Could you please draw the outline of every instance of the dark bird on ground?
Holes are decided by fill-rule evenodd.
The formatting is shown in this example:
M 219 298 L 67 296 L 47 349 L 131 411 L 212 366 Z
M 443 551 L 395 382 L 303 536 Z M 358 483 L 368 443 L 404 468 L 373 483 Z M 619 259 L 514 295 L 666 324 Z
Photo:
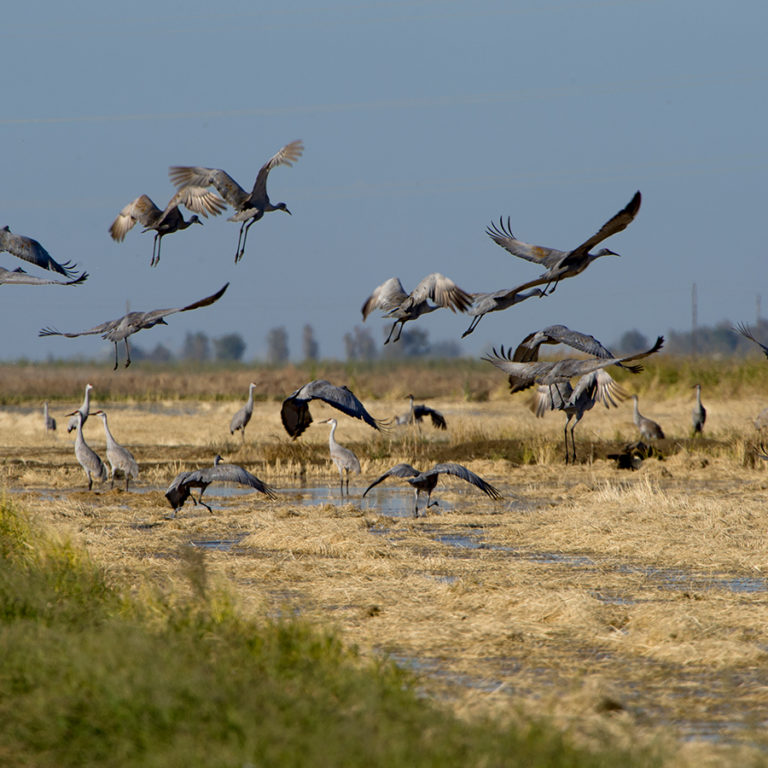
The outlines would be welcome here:
M 597 233 L 572 250 L 562 251 L 551 248 L 527 244 L 515 238 L 511 231 L 508 218 L 506 228 L 501 218 L 498 227 L 494 223 L 485 231 L 499 245 L 514 255 L 547 267 L 547 271 L 537 278 L 521 285 L 515 290 L 520 291 L 540 285 L 545 285 L 545 292 L 553 292 L 560 280 L 576 276 L 586 269 L 597 258 L 607 255 L 620 255 L 604 247 L 595 253 L 588 252 L 591 248 L 611 236 L 625 229 L 633 220 L 639 211 L 641 203 L 641 195 L 638 190 L 624 209 L 620 211 L 604 224 Z
M 646 440 L 664 439 L 665 435 L 660 425 L 656 422 L 640 414 L 638 407 L 638 395 L 632 395 L 634 403 L 633 420 L 640 432 L 642 437 Z
M 123 476 L 125 480 L 125 490 L 128 491 L 129 487 L 129 478 L 138 479 L 139 469 L 138 465 L 132 453 L 126 448 L 116 442 L 109 428 L 107 418 L 107 414 L 101 410 L 97 410 L 93 414 L 99 414 L 102 420 L 105 432 L 106 440 L 106 456 L 111 468 L 110 477 L 110 487 L 114 487 L 115 474 L 119 471 Z
M 74 446 L 75 456 L 85 472 L 88 480 L 88 490 L 92 491 L 93 480 L 95 479 L 103 483 L 107 478 L 107 469 L 100 457 L 87 444 L 84 439 L 82 429 L 83 421 L 81 413 L 78 411 L 66 415 L 77 417 L 77 429 L 75 442 Z
M 256 383 L 250 383 L 249 388 L 249 394 L 245 405 L 235 413 L 230 422 L 230 432 L 232 436 L 237 430 L 241 430 L 241 436 L 244 443 L 244 438 L 245 428 L 251 419 L 254 405 L 254 390 L 256 387 Z
M 0 267 L 0 285 L 5 284 L 38 285 L 80 285 L 89 278 L 88 272 L 84 272 L 77 277 L 67 281 L 63 281 L 35 276 L 29 274 L 19 267 L 14 270 L 10 270 Z
M 410 407 L 408 412 L 396 417 L 396 424 L 401 425 L 419 423 L 419 425 L 426 416 L 430 418 L 433 426 L 438 429 L 447 430 L 447 424 L 443 415 L 438 411 L 424 404 L 414 405 L 414 394 L 409 394 Z
M 362 420 L 377 431 L 387 427 L 387 421 L 373 418 L 355 395 L 345 386 L 338 387 L 325 380 L 313 380 L 295 391 L 283 401 L 281 408 L 281 419 L 284 427 L 289 435 L 296 440 L 309 426 L 313 422 L 309 409 L 309 401 L 319 399 L 349 416 Z
M 331 426 L 329 437 L 329 444 L 331 459 L 335 464 L 339 472 L 340 480 L 340 491 L 342 498 L 344 494 L 344 477 L 346 472 L 346 487 L 347 495 L 349 495 L 349 477 L 350 471 L 360 475 L 361 470 L 360 463 L 353 451 L 339 444 L 335 439 L 335 433 L 337 426 L 337 420 L 334 418 L 328 418 L 318 423 L 329 423 Z
M 68 278 L 74 278 L 78 266 L 70 261 L 62 263 L 55 261 L 41 244 L 36 240 L 25 236 L 12 233 L 7 225 L 0 229 L 0 252 L 6 251 L 17 257 L 44 269 L 56 272 Z M 86 279 L 81 275 L 79 279 L 83 280 Z
M 421 280 L 414 290 L 409 294 L 405 291 L 399 278 L 395 277 L 389 279 L 375 289 L 362 306 L 363 321 L 375 309 L 382 310 L 387 318 L 394 318 L 394 322 L 385 343 L 398 341 L 405 323 L 442 308 L 448 308 L 452 311 L 466 312 L 472 304 L 472 296 L 461 289 L 450 279 L 439 273 L 432 273 Z M 392 336 L 399 323 L 399 330 L 394 340 Z
M 400 463 L 390 469 L 370 484 L 364 492 L 363 497 L 374 487 L 389 477 L 395 477 L 402 478 L 414 488 L 414 516 L 418 518 L 418 503 L 420 494 L 424 492 L 427 496 L 427 503 L 424 509 L 425 513 L 432 506 L 437 506 L 439 502 L 431 502 L 431 495 L 438 481 L 440 474 L 452 475 L 472 484 L 494 500 L 503 498 L 501 493 L 494 487 L 462 465 L 455 463 L 441 463 L 426 471 L 421 472 L 410 465 L 405 463 Z
M 462 335 L 462 339 L 472 333 L 484 315 L 491 312 L 504 310 L 534 296 L 542 297 L 546 293 L 541 289 L 535 288 L 527 292 L 522 292 L 517 289 L 504 289 L 490 293 L 473 293 L 473 305 L 466 312 L 473 317 L 471 324 Z
M 247 235 L 252 224 L 261 219 L 266 212 L 281 210 L 289 214 L 291 213 L 284 202 L 271 203 L 267 191 L 267 179 L 271 170 L 281 165 L 290 166 L 300 158 L 304 149 L 302 141 L 296 140 L 283 147 L 260 168 L 252 190 L 249 194 L 228 174 L 220 169 L 202 167 L 174 166 L 169 169 L 170 180 L 180 189 L 191 186 L 209 187 L 214 186 L 227 203 L 237 211 L 227 220 L 241 223 L 235 258 L 236 263 L 243 257 Z
M 110 226 L 109 232 L 113 240 L 121 242 L 138 221 L 144 226 L 143 232 L 155 230 L 152 256 L 150 264 L 155 267 L 159 262 L 161 242 L 164 236 L 187 228 L 194 223 L 203 224 L 195 214 L 187 222 L 179 209 L 180 205 L 204 216 L 220 214 L 226 207 L 226 203 L 204 187 L 189 186 L 177 191 L 164 209 L 160 209 L 147 195 L 143 194 L 124 207 Z
M 265 484 L 257 477 L 238 465 L 222 463 L 221 455 L 216 455 L 213 466 L 190 471 L 185 471 L 178 474 L 165 493 L 166 498 L 173 509 L 172 517 L 183 506 L 187 499 L 191 497 L 195 505 L 200 504 L 211 512 L 211 507 L 202 501 L 202 495 L 210 484 L 215 482 L 234 483 L 250 487 L 266 495 L 271 499 L 277 498 L 274 490 Z M 196 500 L 191 492 L 191 488 L 200 488 L 199 496 Z
M 165 317 L 175 313 L 188 311 L 213 304 L 220 299 L 230 283 L 226 283 L 219 291 L 208 297 L 183 307 L 167 309 L 160 309 L 144 312 L 130 312 L 123 316 L 114 320 L 107 321 L 86 331 L 66 333 L 47 327 L 40 330 L 39 336 L 51 336 L 56 335 L 71 338 L 86 335 L 99 335 L 115 344 L 115 360 L 114 371 L 118 366 L 118 341 L 124 341 L 126 352 L 125 368 L 131 364 L 128 337 L 141 330 L 153 327 L 160 324 L 166 325 Z
M 49 413 L 48 401 L 44 401 L 44 423 L 46 431 L 56 431 L 56 420 Z
M 693 434 L 701 434 L 706 420 L 706 410 L 701 401 L 701 384 L 696 384 L 692 386 L 696 389 L 696 403 L 692 410 L 692 416 Z

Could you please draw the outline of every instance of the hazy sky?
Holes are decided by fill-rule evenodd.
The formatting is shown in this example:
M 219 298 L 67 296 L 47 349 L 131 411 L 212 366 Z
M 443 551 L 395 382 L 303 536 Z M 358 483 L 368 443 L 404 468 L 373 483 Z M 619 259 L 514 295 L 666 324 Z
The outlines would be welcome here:
M 442 271 L 469 292 L 512 287 L 540 274 L 539 267 L 507 254 L 486 236 L 485 227 L 503 214 L 519 239 L 568 250 L 586 239 L 641 189 L 644 203 L 634 223 L 604 244 L 623 255 L 598 261 L 579 277 L 563 282 L 554 295 L 485 317 L 474 334 L 460 342 L 467 354 L 478 355 L 489 344 L 516 344 L 528 331 L 560 322 L 611 343 L 634 327 L 648 336 L 691 327 L 691 283 L 698 284 L 699 324 L 752 320 L 767 273 L 764 231 L 768 60 L 765 53 L 768 4 L 761 0 L 728 3 L 692 0 L 334 2 L 132 2 L 129 6 L 97 2 L 31 2 L 7 6 L 0 31 L 2 84 L 0 224 L 40 240 L 56 260 L 74 260 L 91 275 L 81 288 L 0 286 L 0 322 L 4 330 L 0 359 L 97 354 L 109 345 L 98 338 L 37 338 L 41 326 L 80 331 L 126 312 L 184 305 L 232 283 L 217 305 L 169 318 L 169 326 L 141 332 L 132 339 L 148 351 L 160 342 L 176 351 L 189 331 L 217 336 L 238 330 L 247 342 L 246 359 L 264 355 L 270 327 L 286 325 L 293 356 L 300 356 L 302 325 L 314 326 L 322 357 L 344 356 L 343 334 L 361 322 L 360 307 L 373 288 L 394 275 L 410 290 L 428 272 Z M 307 147 L 296 165 L 273 170 L 268 183 L 272 201 L 285 201 L 294 215 L 274 211 L 252 226 L 244 261 L 233 263 L 238 227 L 223 216 L 164 239 L 160 265 L 151 269 L 152 234 L 133 229 L 122 243 L 113 243 L 106 230 L 122 206 L 144 192 L 163 208 L 174 192 L 167 175 L 169 165 L 203 165 L 225 169 L 249 190 L 263 161 L 294 138 Z M 434 341 L 459 338 L 471 319 L 442 310 L 418 321 Z M 376 316 L 365 322 L 380 343 L 385 322 Z M 0 267 L 28 266 L 3 252 Z

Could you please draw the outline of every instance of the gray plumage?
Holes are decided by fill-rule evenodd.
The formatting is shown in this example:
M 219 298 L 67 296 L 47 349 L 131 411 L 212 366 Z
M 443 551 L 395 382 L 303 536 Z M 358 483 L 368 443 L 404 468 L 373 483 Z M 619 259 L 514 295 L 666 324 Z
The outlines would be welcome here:
M 274 490 L 265 484 L 257 477 L 238 465 L 222 463 L 221 455 L 216 455 L 213 466 L 190 471 L 185 471 L 178 474 L 169 487 L 165 495 L 174 511 L 173 516 L 183 506 L 187 499 L 191 497 L 195 505 L 200 504 L 212 512 L 211 507 L 202 501 L 202 495 L 210 484 L 216 482 L 233 483 L 250 487 L 266 495 L 271 499 L 277 498 Z M 191 495 L 191 488 L 200 488 L 198 500 Z
M 236 430 L 241 430 L 241 435 L 244 443 L 244 438 L 245 428 L 251 419 L 254 405 L 254 399 L 253 394 L 256 384 L 250 382 L 249 389 L 249 393 L 248 398 L 244 406 L 235 413 L 230 422 L 230 433 L 234 434 Z
M 467 311 L 473 318 L 471 324 L 462 335 L 462 339 L 472 333 L 484 315 L 492 312 L 504 310 L 534 296 L 545 296 L 543 289 L 535 288 L 527 292 L 522 292 L 518 289 L 504 289 L 489 293 L 473 293 L 473 304 Z
M 187 222 L 179 209 L 180 205 L 204 216 L 220 214 L 226 207 L 226 202 L 204 187 L 190 186 L 177 191 L 164 209 L 160 209 L 146 194 L 141 195 L 123 208 L 110 226 L 109 232 L 113 240 L 121 242 L 137 222 L 143 225 L 143 232 L 155 230 L 151 266 L 159 264 L 161 243 L 163 236 L 188 228 L 192 223 L 203 224 L 195 214 Z
M 408 396 L 410 403 L 409 412 L 396 417 L 396 423 L 399 425 L 419 423 L 426 417 L 430 418 L 433 426 L 438 429 L 447 430 L 447 423 L 443 415 L 438 411 L 424 404 L 414 405 L 414 395 L 410 394 Z
M 34 276 L 27 273 L 20 267 L 13 270 L 9 270 L 0 266 L 0 285 L 5 284 L 38 285 L 76 285 L 81 284 L 88 279 L 89 275 L 85 272 L 70 280 L 64 281 Z
M 447 308 L 453 311 L 467 312 L 472 303 L 472 296 L 461 289 L 450 279 L 439 273 L 432 273 L 423 278 L 410 294 L 405 291 L 399 278 L 393 277 L 378 286 L 366 300 L 361 309 L 364 321 L 374 309 L 382 310 L 386 317 L 396 319 L 384 344 L 398 341 L 405 323 L 441 308 Z M 394 340 L 392 336 L 399 323 L 399 330 Z
M 569 463 L 568 436 L 568 427 L 572 420 L 571 430 L 572 462 L 576 463 L 576 454 L 574 430 L 586 412 L 592 409 L 596 403 L 601 403 L 607 407 L 618 407 L 618 403 L 626 399 L 628 395 L 613 379 L 607 371 L 599 369 L 581 377 L 573 388 L 569 382 L 561 383 L 557 388 L 542 385 L 538 386 L 530 404 L 531 409 L 539 419 L 549 411 L 558 410 L 565 412 L 566 420 L 564 428 L 565 463 Z
M 632 395 L 634 403 L 633 420 L 640 432 L 642 437 L 647 440 L 664 439 L 665 435 L 660 425 L 656 422 L 640 414 L 638 406 L 638 395 Z
M 115 472 L 119 472 L 124 476 L 125 482 L 125 490 L 128 491 L 129 487 L 129 478 L 138 479 L 139 469 L 137 462 L 131 452 L 126 448 L 116 442 L 109 428 L 107 419 L 107 415 L 103 410 L 98 410 L 93 413 L 101 415 L 106 438 L 106 455 L 111 468 L 110 479 L 111 480 L 110 487 L 114 487 Z
M 437 483 L 440 474 L 449 474 L 472 484 L 494 500 L 503 498 L 500 492 L 494 487 L 462 465 L 455 463 L 438 463 L 431 469 L 421 472 L 405 462 L 396 465 L 383 474 L 368 486 L 364 492 L 363 497 L 374 487 L 389 477 L 397 477 L 403 479 L 415 489 L 414 502 L 414 516 L 418 517 L 418 503 L 420 494 L 424 492 L 427 496 L 427 502 L 424 508 L 425 512 L 432 506 L 436 506 L 438 502 L 431 502 L 431 495 Z
M 10 232 L 8 225 L 0 229 L 0 252 L 6 251 L 17 257 L 44 269 L 56 272 L 68 278 L 74 277 L 78 266 L 70 261 L 62 263 L 55 261 L 41 244 L 37 240 Z
M 602 226 L 598 232 L 571 251 L 561 251 L 551 248 L 528 244 L 515 238 L 511 231 L 508 218 L 506 228 L 500 218 L 499 227 L 494 224 L 487 228 L 487 233 L 495 242 L 513 255 L 547 267 L 547 271 L 536 279 L 523 284 L 514 290 L 520 291 L 540 285 L 546 285 L 545 291 L 551 286 L 550 294 L 555 289 L 559 281 L 580 274 L 596 259 L 605 255 L 620 255 L 604 247 L 595 253 L 589 253 L 590 249 L 602 241 L 626 228 L 633 220 L 639 211 L 641 203 L 641 195 L 638 190 L 627 205 Z
M 337 426 L 337 420 L 334 418 L 329 418 L 318 423 L 327 423 L 331 425 L 329 437 L 329 446 L 331 458 L 339 471 L 340 481 L 340 492 L 343 498 L 344 490 L 344 480 L 346 475 L 346 485 L 347 495 L 349 495 L 349 477 L 350 471 L 360 475 L 361 470 L 360 463 L 354 452 L 338 443 L 335 439 L 335 433 Z
M 84 439 L 82 428 L 83 422 L 82 417 L 79 411 L 75 411 L 72 415 L 77 419 L 76 436 L 74 447 L 75 456 L 85 472 L 88 480 L 88 491 L 92 490 L 93 481 L 95 479 L 100 482 L 104 482 L 107 478 L 107 470 L 102 460 L 87 444 Z
M 202 167 L 174 166 L 169 169 L 170 180 L 179 188 L 194 186 L 206 187 L 214 186 L 227 203 L 237 211 L 227 220 L 241 223 L 235 259 L 236 263 L 243 257 L 248 231 L 252 225 L 263 217 L 264 213 L 279 210 L 291 213 L 284 202 L 271 203 L 267 191 L 267 178 L 272 169 L 281 165 L 290 166 L 300 158 L 304 149 L 303 141 L 297 140 L 284 146 L 260 168 L 252 190 L 249 194 L 228 174 L 220 169 Z
M 86 331 L 65 333 L 49 327 L 44 328 L 39 331 L 39 336 L 48 336 L 57 335 L 71 338 L 86 335 L 99 335 L 115 344 L 115 360 L 114 371 L 118 366 L 118 341 L 124 341 L 126 353 L 125 368 L 131 364 L 128 337 L 141 330 L 153 327 L 160 324 L 166 325 L 165 317 L 175 313 L 188 311 L 213 304 L 220 299 L 230 283 L 226 283 L 221 289 L 214 294 L 184 307 L 165 309 L 160 309 L 144 312 L 130 312 L 123 316 L 114 320 L 107 321 Z
M 67 431 L 68 433 L 77 429 L 78 422 L 78 418 L 77 414 L 79 413 L 82 420 L 83 425 L 86 423 L 89 415 L 90 403 L 90 393 L 93 388 L 91 384 L 86 384 L 83 401 L 80 407 L 68 422 Z
M 694 436 L 696 434 L 701 434 L 706 420 L 706 410 L 701 401 L 701 384 L 695 384 L 694 386 L 696 390 L 696 403 L 692 410 L 692 423 Z
M 48 403 L 46 400 L 44 403 L 44 423 L 46 431 L 56 431 L 56 419 L 49 414 L 49 408 Z
M 314 399 L 319 399 L 349 416 L 360 419 L 376 430 L 381 430 L 388 425 L 386 421 L 373 418 L 355 395 L 345 386 L 338 387 L 325 380 L 313 380 L 297 390 L 284 400 L 281 407 L 281 419 L 284 427 L 289 435 L 296 440 L 309 426 L 313 422 L 309 409 L 309 402 Z

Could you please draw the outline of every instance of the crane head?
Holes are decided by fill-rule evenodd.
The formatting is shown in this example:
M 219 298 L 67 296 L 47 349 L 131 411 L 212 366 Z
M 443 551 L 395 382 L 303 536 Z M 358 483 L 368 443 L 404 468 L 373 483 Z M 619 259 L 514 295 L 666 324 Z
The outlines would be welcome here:
M 292 215 L 286 204 L 284 202 L 280 202 L 276 204 L 275 203 L 274 208 L 277 210 L 281 210 L 289 214 L 290 215 Z

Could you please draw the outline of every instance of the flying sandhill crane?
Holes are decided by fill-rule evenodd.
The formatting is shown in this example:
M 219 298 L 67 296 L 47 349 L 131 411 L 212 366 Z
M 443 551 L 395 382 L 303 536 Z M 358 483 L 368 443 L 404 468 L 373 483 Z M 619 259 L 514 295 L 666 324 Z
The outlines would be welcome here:
M 568 438 L 568 426 L 574 418 L 571 428 L 572 462 L 576 463 L 576 454 L 574 430 L 586 412 L 592 409 L 596 403 L 603 403 L 607 409 L 611 406 L 618 407 L 617 401 L 621 402 L 629 396 L 613 379 L 607 371 L 600 369 L 580 377 L 573 388 L 569 382 L 561 383 L 557 389 L 539 384 L 530 404 L 531 409 L 539 419 L 553 409 L 563 411 L 567 418 L 564 428 L 565 463 L 569 463 Z
M 254 405 L 254 398 L 253 394 L 256 387 L 256 383 L 250 383 L 249 388 L 249 393 L 247 401 L 245 405 L 235 413 L 231 420 L 230 427 L 230 432 L 232 436 L 237 430 L 241 430 L 241 436 L 244 443 L 244 436 L 245 428 L 251 419 Z
M 165 494 L 173 510 L 172 518 L 191 495 L 194 505 L 200 504 L 212 512 L 212 508 L 202 501 L 202 495 L 210 484 L 215 482 L 232 483 L 248 486 L 266 495 L 271 499 L 277 498 L 274 490 L 265 484 L 257 477 L 238 465 L 223 463 L 220 455 L 216 455 L 213 466 L 195 470 L 182 472 L 178 474 L 169 487 Z M 199 488 L 200 492 L 197 500 L 191 494 L 191 488 Z
M 752 333 L 748 326 L 744 324 L 738 324 L 736 327 L 736 331 L 746 338 L 750 340 L 759 346 L 762 350 L 766 357 L 768 357 L 768 346 L 758 341 Z
M 86 384 L 83 402 L 77 411 L 82 419 L 82 424 L 84 425 L 88 418 L 90 411 L 90 393 L 94 387 L 90 384 Z M 68 433 L 77 429 L 78 421 L 76 413 L 68 422 L 67 431 Z
M 546 247 L 531 245 L 515 238 L 511 231 L 508 218 L 506 228 L 500 218 L 499 226 L 493 225 L 487 228 L 487 234 L 499 245 L 514 255 L 547 267 L 547 271 L 537 279 L 527 282 L 515 289 L 519 291 L 540 285 L 546 285 L 545 291 L 551 286 L 550 294 L 554 290 L 560 280 L 578 275 L 599 257 L 607 255 L 619 255 L 605 247 L 594 253 L 589 253 L 590 249 L 607 238 L 625 229 L 633 220 L 639 211 L 641 203 L 641 195 L 638 190 L 624 209 L 620 211 L 604 224 L 598 232 L 571 251 L 561 251 Z
M 633 421 L 640 431 L 642 437 L 647 440 L 664 439 L 665 435 L 660 425 L 656 422 L 640 414 L 638 407 L 638 395 L 632 395 L 634 403 Z
M 692 386 L 696 389 L 696 403 L 692 410 L 692 416 L 693 434 L 701 434 L 706 420 L 706 410 L 701 401 L 701 384 L 696 384 Z
M 10 270 L 0 267 L 0 285 L 5 284 L 36 285 L 80 285 L 89 278 L 88 272 L 84 272 L 77 277 L 67 281 L 63 281 L 39 277 L 31 275 L 26 272 L 20 267 L 14 270 Z
M 100 458 L 87 444 L 84 439 L 82 429 L 83 419 L 79 411 L 75 411 L 69 416 L 75 416 L 77 420 L 77 429 L 75 442 L 74 446 L 75 456 L 85 472 L 88 480 L 88 490 L 92 491 L 93 481 L 95 479 L 103 483 L 107 478 L 107 470 L 103 462 Z
M 355 395 L 345 386 L 338 387 L 325 380 L 313 380 L 295 391 L 283 401 L 281 408 L 281 419 L 284 427 L 289 435 L 294 439 L 300 436 L 309 426 L 313 422 L 309 409 L 309 402 L 314 399 L 319 399 L 349 416 L 360 419 L 376 430 L 381 430 L 387 426 L 387 420 L 379 420 L 372 417 Z
M 472 333 L 483 316 L 491 312 L 504 310 L 534 296 L 545 296 L 543 289 L 535 288 L 523 293 L 517 289 L 504 289 L 490 293 L 473 293 L 473 305 L 467 311 L 473 318 L 470 325 L 462 335 L 462 339 Z
M 227 203 L 235 209 L 236 213 L 227 220 L 241 223 L 235 258 L 236 263 L 243 257 L 248 231 L 252 224 L 261 219 L 264 213 L 279 210 L 291 213 L 284 202 L 272 204 L 267 193 L 267 179 L 271 170 L 281 165 L 292 166 L 302 155 L 304 146 L 301 140 L 296 140 L 284 146 L 260 168 L 252 190 L 249 195 L 231 176 L 221 169 L 183 166 L 174 166 L 169 169 L 170 180 L 179 188 L 198 186 L 205 187 L 214 186 Z
M 462 465 L 455 463 L 443 463 L 437 464 L 431 469 L 421 472 L 410 465 L 405 463 L 400 463 L 390 469 L 370 484 L 364 492 L 363 497 L 374 487 L 389 477 L 395 477 L 402 478 L 414 488 L 414 516 L 418 518 L 418 501 L 421 493 L 427 493 L 427 503 L 424 509 L 425 513 L 432 506 L 436 506 L 439 502 L 431 502 L 431 495 L 437 483 L 440 474 L 449 474 L 472 484 L 494 500 L 503 498 L 500 492 L 494 487 Z
M 130 365 L 130 349 L 128 341 L 129 336 L 143 329 L 151 328 L 159 324 L 167 325 L 164 318 L 169 315 L 180 312 L 184 312 L 211 305 L 220 299 L 230 283 L 226 283 L 221 289 L 214 294 L 184 307 L 167 309 L 160 309 L 144 312 L 131 312 L 117 319 L 105 322 L 86 331 L 66 333 L 47 327 L 40 330 L 38 335 L 42 337 L 56 335 L 72 338 L 84 335 L 99 335 L 115 344 L 115 364 L 113 370 L 118 368 L 118 342 L 124 340 L 126 352 L 125 368 Z
M 55 418 L 49 415 L 48 401 L 44 401 L 44 423 L 46 431 L 56 431 L 56 422 Z
M 472 304 L 472 296 L 461 289 L 450 279 L 439 273 L 432 273 L 423 278 L 410 294 L 405 291 L 399 278 L 395 277 L 389 279 L 375 289 L 365 302 L 362 308 L 363 321 L 375 308 L 385 312 L 387 317 L 395 320 L 385 343 L 398 341 L 405 323 L 441 308 L 448 308 L 452 311 L 466 312 Z M 396 337 L 392 339 L 393 332 L 399 323 L 400 327 Z
M 342 498 L 344 494 L 344 480 L 346 474 L 346 485 L 347 495 L 349 495 L 349 477 L 350 471 L 360 475 L 361 470 L 360 463 L 354 452 L 338 443 L 335 439 L 335 433 L 337 426 L 337 420 L 334 418 L 328 418 L 318 423 L 327 423 L 331 425 L 329 437 L 329 444 L 331 459 L 335 464 L 339 472 L 340 480 L 340 491 Z
M 19 258 L 29 262 L 44 269 L 56 272 L 68 278 L 74 277 L 77 265 L 69 261 L 62 263 L 56 262 L 38 241 L 28 237 L 12 233 L 7 225 L 0 229 L 0 252 L 6 251 Z M 80 279 L 85 279 L 81 274 Z
M 203 225 L 197 215 L 193 215 L 189 220 L 185 220 L 179 208 L 182 205 L 194 212 L 204 216 L 220 214 L 226 207 L 226 203 L 216 195 L 205 187 L 190 186 L 177 191 L 164 209 L 160 209 L 146 194 L 142 194 L 122 209 L 109 228 L 109 232 L 113 240 L 121 242 L 138 221 L 144 226 L 143 232 L 155 230 L 151 266 L 155 266 L 159 263 L 161 242 L 164 236 L 187 228 L 194 223 Z
M 428 415 L 431 419 L 433 427 L 443 430 L 447 430 L 447 424 L 443 415 L 438 411 L 430 407 L 423 404 L 414 405 L 414 397 L 412 393 L 407 396 L 410 402 L 410 407 L 408 412 L 396 417 L 396 424 L 401 425 L 419 423 Z
M 93 414 L 99 414 L 102 420 L 106 437 L 106 455 L 111 467 L 110 480 L 111 480 L 110 487 L 114 487 L 115 472 L 119 471 L 125 477 L 125 490 L 128 491 L 129 483 L 129 478 L 138 479 L 139 469 L 137 462 L 131 452 L 126 448 L 116 442 L 109 428 L 107 420 L 107 414 L 102 410 L 97 410 Z

